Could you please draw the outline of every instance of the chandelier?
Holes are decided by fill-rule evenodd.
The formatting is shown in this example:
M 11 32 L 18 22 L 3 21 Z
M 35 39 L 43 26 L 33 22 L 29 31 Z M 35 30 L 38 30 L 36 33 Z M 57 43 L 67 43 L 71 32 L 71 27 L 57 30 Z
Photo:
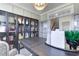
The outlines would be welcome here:
M 48 5 L 45 3 L 34 3 L 34 8 L 38 10 L 42 10 Z

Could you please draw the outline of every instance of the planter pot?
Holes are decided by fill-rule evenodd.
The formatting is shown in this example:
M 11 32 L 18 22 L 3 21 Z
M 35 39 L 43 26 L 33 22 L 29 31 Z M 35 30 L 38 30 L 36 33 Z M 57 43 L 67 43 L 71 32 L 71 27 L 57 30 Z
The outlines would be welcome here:
M 72 42 L 68 42 L 70 49 L 74 48 L 72 49 L 76 50 L 78 45 L 76 44 L 78 43 Z

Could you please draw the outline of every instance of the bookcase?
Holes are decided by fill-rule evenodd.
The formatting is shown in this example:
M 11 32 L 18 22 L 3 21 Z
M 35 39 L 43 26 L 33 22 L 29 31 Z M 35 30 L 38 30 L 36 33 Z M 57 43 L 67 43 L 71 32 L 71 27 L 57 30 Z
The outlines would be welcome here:
M 29 18 L 25 18 L 25 22 L 24 29 L 25 34 L 24 32 L 24 38 L 29 38 L 30 36 L 30 19 Z
M 30 21 L 30 25 L 31 33 L 30 37 L 34 37 L 35 27 L 35 25 L 34 27 L 35 23 L 34 19 L 31 19 Z
M 38 28 L 39 24 L 38 26 L 38 20 L 34 19 L 31 19 L 30 22 L 31 26 L 30 24 L 31 32 L 30 38 L 31 37 L 38 37 L 38 32 L 39 34 L 38 30 L 39 26 Z
M 34 37 L 38 37 L 38 28 L 39 26 L 38 25 L 39 21 L 35 19 L 27 17 L 20 15 L 15 14 L 4 11 L 1 11 L 0 9 L 0 29 L 1 27 L 0 32 L 0 40 L 6 41 L 9 45 L 10 49 L 16 48 L 19 49 L 19 41 L 23 39 Z M 20 44 L 20 46 L 21 46 L 21 45 Z
M 18 31 L 19 39 L 24 39 L 24 18 L 22 16 L 18 16 L 18 25 L 19 33 Z
M 25 34 L 24 32 L 24 38 L 29 38 L 34 37 L 38 37 L 39 31 L 38 33 L 39 24 L 38 20 L 31 18 L 25 18 L 25 22 L 24 29 Z
M 16 34 L 15 35 L 16 31 L 16 20 L 14 14 L 8 13 L 7 14 L 7 29 L 6 27 L 7 31 L 7 33 L 8 37 L 7 35 L 8 41 L 8 43 L 10 47 L 10 49 L 14 48 L 16 46 L 14 46 Z
M 38 36 L 39 33 L 39 24 L 38 20 L 35 20 L 35 35 L 33 36 L 38 37 L 39 35 Z
M 16 33 L 15 35 L 16 31 L 16 22 L 15 15 L 14 14 L 3 11 L 0 11 L 0 29 L 1 27 L 0 32 L 0 40 L 5 41 L 9 44 L 10 49 L 17 47 L 15 46 L 16 40 Z
M 8 41 L 6 39 L 7 32 L 6 34 L 6 29 L 7 25 L 6 27 L 7 23 L 6 21 L 7 21 L 6 17 L 6 13 L 4 11 L 0 11 L 0 40 Z

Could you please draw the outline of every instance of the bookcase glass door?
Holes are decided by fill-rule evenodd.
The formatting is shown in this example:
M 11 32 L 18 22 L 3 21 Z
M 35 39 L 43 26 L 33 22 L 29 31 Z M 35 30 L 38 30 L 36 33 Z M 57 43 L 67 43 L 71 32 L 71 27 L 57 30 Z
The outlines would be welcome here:
M 39 34 L 38 27 L 39 29 L 38 25 L 39 27 L 38 23 L 39 25 L 38 20 L 35 20 L 35 26 L 34 24 L 35 28 L 34 26 L 35 33 L 34 36 L 37 37 L 38 37 L 38 32 Z
M 24 39 L 24 17 L 19 16 L 18 19 L 19 28 L 18 26 L 19 30 L 19 34 L 18 32 L 19 38 L 19 40 Z
M 31 32 L 31 37 L 34 37 L 35 33 L 35 23 L 34 19 L 32 19 L 30 20 Z
M 22 46 L 24 45 L 20 44 L 20 40 L 24 39 L 24 20 L 25 18 L 21 16 L 18 16 L 18 39 L 19 45 L 18 43 L 19 47 L 20 48 L 24 47 Z
M 6 37 L 6 13 L 4 11 L 0 11 L 0 40 L 6 41 L 7 40 Z
M 16 48 L 15 47 L 15 38 L 16 34 L 15 36 L 16 28 L 16 22 L 14 14 L 12 14 L 8 13 L 8 42 L 10 49 Z
M 24 29 L 25 33 L 24 34 L 24 38 L 29 38 L 30 36 L 30 19 L 29 18 L 25 18 L 25 24 Z

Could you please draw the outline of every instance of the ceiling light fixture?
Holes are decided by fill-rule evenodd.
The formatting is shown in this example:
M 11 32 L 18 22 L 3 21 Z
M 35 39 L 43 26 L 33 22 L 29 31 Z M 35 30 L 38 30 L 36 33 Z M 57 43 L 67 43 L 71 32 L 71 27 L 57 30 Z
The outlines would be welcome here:
M 34 8 L 38 10 L 42 10 L 48 5 L 45 3 L 34 3 Z

